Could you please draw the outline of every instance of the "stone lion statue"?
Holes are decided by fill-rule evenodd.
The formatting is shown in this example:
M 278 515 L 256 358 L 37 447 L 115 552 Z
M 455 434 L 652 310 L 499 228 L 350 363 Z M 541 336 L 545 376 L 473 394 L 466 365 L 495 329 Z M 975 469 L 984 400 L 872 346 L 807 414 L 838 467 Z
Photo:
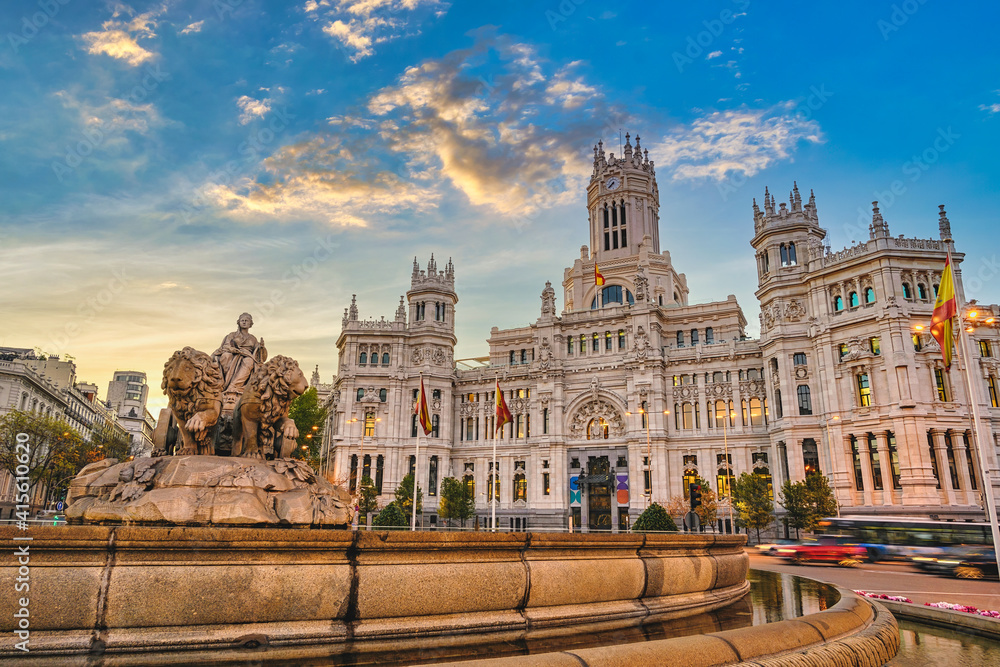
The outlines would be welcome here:
M 169 408 L 177 424 L 182 443 L 177 455 L 213 454 L 213 446 L 209 439 L 209 430 L 218 420 L 221 409 L 221 396 L 223 384 L 222 374 L 217 364 L 206 354 L 191 347 L 185 347 L 174 353 L 164 366 L 163 379 L 161 387 L 169 399 Z
M 303 394 L 308 387 L 308 381 L 295 360 L 281 355 L 277 355 L 256 369 L 250 377 L 235 408 L 233 418 L 233 440 L 232 455 L 259 458 L 273 452 L 277 458 L 289 458 L 295 446 L 299 432 L 293 420 L 288 417 L 288 410 L 293 399 Z M 274 452 L 274 439 L 279 433 L 283 438 L 280 452 Z

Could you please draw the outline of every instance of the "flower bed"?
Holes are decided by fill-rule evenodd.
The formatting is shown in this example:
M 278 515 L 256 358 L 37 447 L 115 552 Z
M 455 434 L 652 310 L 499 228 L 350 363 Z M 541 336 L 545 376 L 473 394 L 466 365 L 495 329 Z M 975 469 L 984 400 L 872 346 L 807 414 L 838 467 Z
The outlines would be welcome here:
M 935 603 L 924 603 L 924 606 L 933 607 L 951 610 L 983 616 L 1000 619 L 1000 611 L 992 610 L 982 610 L 973 606 L 954 604 L 946 602 L 937 602 Z M 900 596 L 892 596 L 884 594 L 856 590 L 855 593 L 864 597 L 912 604 L 912 600 L 908 598 Z

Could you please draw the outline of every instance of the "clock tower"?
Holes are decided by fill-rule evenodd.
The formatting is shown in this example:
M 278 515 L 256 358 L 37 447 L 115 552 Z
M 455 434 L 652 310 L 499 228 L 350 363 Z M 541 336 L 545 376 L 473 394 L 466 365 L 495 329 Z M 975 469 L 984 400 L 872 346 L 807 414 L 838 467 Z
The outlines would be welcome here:
M 654 163 L 648 159 L 648 152 L 642 149 L 638 135 L 634 149 L 627 134 L 622 156 L 606 155 L 601 141 L 594 148 L 593 172 L 588 188 L 588 208 L 590 223 L 590 246 L 599 263 L 605 260 L 627 257 L 639 254 L 639 246 L 648 235 L 652 244 L 650 252 L 660 253 L 658 222 L 658 190 L 655 177 Z

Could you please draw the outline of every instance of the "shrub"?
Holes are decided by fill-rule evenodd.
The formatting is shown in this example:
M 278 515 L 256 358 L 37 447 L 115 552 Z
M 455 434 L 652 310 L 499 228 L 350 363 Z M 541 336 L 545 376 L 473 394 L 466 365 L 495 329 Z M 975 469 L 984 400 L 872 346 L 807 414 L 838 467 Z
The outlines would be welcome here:
M 371 524 L 375 527 L 406 527 L 408 522 L 406 517 L 395 502 L 396 501 L 392 501 L 376 515 Z
M 657 503 L 653 503 L 640 515 L 633 526 L 633 532 L 645 532 L 678 531 L 677 527 L 673 519 L 661 505 Z

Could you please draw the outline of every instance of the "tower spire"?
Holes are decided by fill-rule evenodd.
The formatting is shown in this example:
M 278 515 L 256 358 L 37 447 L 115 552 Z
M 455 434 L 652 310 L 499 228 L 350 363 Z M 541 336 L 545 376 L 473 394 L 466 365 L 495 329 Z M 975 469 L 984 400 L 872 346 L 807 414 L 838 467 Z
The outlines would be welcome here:
M 952 234 L 949 220 L 945 210 L 945 205 L 939 205 L 939 231 L 941 240 L 946 241 L 952 241 Z
M 870 227 L 870 239 L 881 238 L 885 238 L 889 236 L 889 229 L 880 212 L 877 201 L 872 201 L 873 213 L 872 223 Z

